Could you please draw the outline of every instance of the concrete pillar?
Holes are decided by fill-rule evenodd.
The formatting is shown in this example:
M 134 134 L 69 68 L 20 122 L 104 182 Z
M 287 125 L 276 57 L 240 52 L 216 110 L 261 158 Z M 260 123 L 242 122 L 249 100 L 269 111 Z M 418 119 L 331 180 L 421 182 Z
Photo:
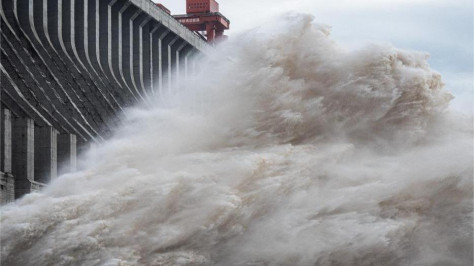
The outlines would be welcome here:
M 84 11 L 86 5 L 84 0 L 71 0 L 71 26 L 73 30 L 71 32 L 71 45 L 73 49 L 75 56 L 80 64 L 85 68 L 87 68 L 85 65 L 87 60 L 86 49 L 86 42 L 88 41 L 87 28 L 88 27 L 87 22 L 85 18 L 86 14 Z M 87 69 L 88 71 L 93 70 L 91 69 Z
M 150 69 L 152 68 L 151 64 L 151 60 L 152 54 L 151 49 L 150 34 L 152 25 L 153 27 L 153 22 L 150 22 L 152 17 L 146 16 L 146 18 L 140 23 L 139 28 L 139 57 L 138 76 L 140 81 L 140 85 L 145 95 L 149 96 L 152 92 L 149 90 L 150 84 Z M 135 67 L 135 74 L 137 77 L 137 70 Z
M 118 28 L 117 23 L 118 10 L 112 6 L 119 0 L 84 0 L 84 6 L 87 13 L 84 17 L 86 20 L 84 24 L 87 25 L 86 33 L 88 41 L 86 45 L 87 57 L 93 69 L 97 69 L 98 77 L 107 83 L 108 92 L 123 105 L 126 106 L 134 100 L 125 90 L 121 79 L 119 79 L 117 47 L 118 39 Z M 114 67 L 115 63 L 118 65 Z M 102 75 L 99 74 L 101 70 Z
M 172 80 L 172 76 L 173 66 L 175 65 L 176 57 L 176 48 L 172 48 L 179 39 L 179 36 L 166 32 L 164 36 L 161 40 L 161 74 L 162 78 L 160 80 L 160 93 L 163 95 L 168 96 L 171 94 Z
M 58 33 L 62 49 L 68 58 L 69 57 L 73 62 L 75 61 L 71 58 L 73 54 L 71 46 L 71 30 L 73 30 L 71 27 L 71 1 L 67 0 L 58 0 L 58 28 L 59 26 Z
M 196 75 L 196 63 L 195 54 L 194 52 L 191 56 L 191 59 L 189 63 L 189 75 L 194 75 L 192 76 Z
M 1 135 L 1 168 L 2 172 L 7 173 L 12 173 L 12 125 L 11 114 L 10 110 L 6 109 L 2 109 L 2 122 L 1 126 L 2 130 Z
M 59 163 L 58 167 L 59 175 L 60 175 L 72 172 L 76 170 L 76 136 L 72 134 L 60 134 L 57 138 L 57 155 Z
M 129 42 L 128 46 L 129 52 L 128 65 L 128 69 L 124 71 L 132 87 L 136 92 L 138 96 L 144 99 L 144 96 L 141 90 L 139 90 L 138 86 L 135 80 L 134 73 L 134 69 L 135 65 L 138 65 L 138 49 L 139 43 L 138 45 L 139 37 L 136 30 L 135 32 L 135 21 L 141 21 L 141 18 L 145 16 L 142 10 L 137 9 L 130 18 L 128 22 L 128 26 Z
M 48 45 L 49 43 L 46 37 L 45 30 L 45 26 L 44 28 L 45 22 L 45 21 L 43 17 L 44 13 L 45 15 L 44 8 L 47 8 L 47 1 L 41 0 L 30 0 L 30 6 L 29 4 L 30 14 L 29 12 L 30 18 L 30 23 L 34 24 L 33 25 L 32 28 L 38 41 L 44 46 L 44 45 Z
M 160 71 L 159 62 L 161 49 L 160 44 L 161 46 L 161 41 L 159 38 L 158 31 L 162 25 L 158 24 L 151 28 L 149 35 L 150 45 L 150 54 L 149 85 L 149 91 L 155 96 L 158 89 L 159 81 L 159 69 Z
M 37 127 L 35 130 L 35 181 L 45 184 L 57 177 L 57 136 L 58 132 L 53 128 L 49 126 L 44 127 Z
M 62 49 L 61 43 L 59 37 L 58 39 L 59 33 L 60 35 L 59 30 L 61 29 L 61 25 L 59 24 L 59 20 L 60 12 L 63 12 L 59 9 L 59 5 L 58 0 L 47 0 L 47 15 L 44 17 L 47 17 L 47 30 L 52 46 L 53 49 L 57 51 Z
M 156 52 L 157 55 L 158 65 L 156 69 L 157 70 L 154 75 L 156 81 L 154 86 L 158 88 L 159 94 L 162 99 L 164 95 L 164 87 L 165 73 L 167 73 L 168 67 L 168 45 L 172 37 L 172 34 L 170 34 L 170 29 L 164 29 L 159 35 L 157 41 L 156 49 L 158 49 Z
M 186 58 L 188 51 L 188 47 L 187 49 L 188 44 L 184 41 L 183 41 L 176 51 L 176 69 L 175 67 L 176 75 L 176 79 L 175 84 L 176 82 L 178 93 L 180 89 L 183 83 L 182 83 L 186 76 Z
M 170 90 L 174 87 L 172 86 L 176 84 L 176 77 L 177 71 L 176 71 L 178 56 L 177 50 L 181 44 L 181 40 L 180 40 L 179 36 L 175 36 L 175 38 L 169 43 L 168 47 L 168 51 L 169 55 L 168 60 L 168 90 Z M 170 92 L 171 95 L 171 90 Z
M 12 133 L 11 112 L 7 109 L 2 109 L 1 120 L 1 139 L 0 143 L 1 148 L 0 177 L 0 197 L 1 199 L 0 204 L 3 204 L 14 201 L 15 197 L 14 191 L 15 191 L 13 174 L 11 174 L 12 170 Z
M 107 5 L 108 25 L 107 33 L 108 35 L 108 62 L 109 70 L 114 79 L 122 88 L 121 93 L 129 96 L 124 98 L 130 103 L 135 102 L 136 98 L 135 98 L 133 93 L 128 93 L 129 88 L 125 85 L 124 81 L 121 76 L 120 72 L 122 62 L 121 59 L 122 53 L 120 49 L 121 45 L 122 24 L 121 19 L 122 17 L 120 12 L 122 7 L 125 5 L 125 0 L 113 0 Z M 99 37 L 99 22 L 104 16 L 97 15 L 96 23 L 97 31 Z M 101 23 L 101 25 L 105 23 L 103 20 Z M 101 6 L 104 2 L 100 2 Z M 120 16 L 120 22 L 119 19 L 119 14 Z
M 128 89 L 132 95 L 134 95 L 138 99 L 142 98 L 140 94 L 133 85 L 130 72 L 131 66 L 131 60 L 130 60 L 133 56 L 131 52 L 133 42 L 132 37 L 133 28 L 132 26 L 131 19 L 135 16 L 139 15 L 140 12 L 137 7 L 133 6 L 129 1 L 123 5 L 119 11 L 119 15 L 118 19 L 119 23 L 119 48 L 118 46 L 119 54 L 119 71 L 123 81 L 125 85 Z
M 34 121 L 29 118 L 20 117 L 13 119 L 13 134 L 12 159 L 13 163 L 12 168 L 12 173 L 15 179 L 15 198 L 17 199 L 30 192 L 31 190 L 31 183 L 34 179 Z
M 197 52 L 193 47 L 190 47 L 186 55 L 185 66 L 185 74 L 186 78 L 190 76 L 195 75 L 195 56 Z
M 97 21 L 98 5 L 99 2 L 94 0 L 85 0 L 84 3 L 84 46 L 86 57 L 89 63 L 93 69 L 96 73 L 100 73 L 101 68 L 99 67 L 96 54 L 96 47 L 98 31 L 98 25 L 99 21 Z
M 142 82 L 143 64 L 145 59 L 149 60 L 149 45 L 148 34 L 143 35 L 143 28 L 147 25 L 151 18 L 145 12 L 140 12 L 137 16 L 132 18 L 130 22 L 131 32 L 131 46 L 130 71 L 132 82 L 139 92 L 144 98 L 147 98 L 147 94 Z M 143 54 L 148 52 L 148 55 L 143 58 Z
M 186 55 L 184 61 L 184 76 L 185 80 L 187 80 L 189 75 L 189 57 L 190 56 Z

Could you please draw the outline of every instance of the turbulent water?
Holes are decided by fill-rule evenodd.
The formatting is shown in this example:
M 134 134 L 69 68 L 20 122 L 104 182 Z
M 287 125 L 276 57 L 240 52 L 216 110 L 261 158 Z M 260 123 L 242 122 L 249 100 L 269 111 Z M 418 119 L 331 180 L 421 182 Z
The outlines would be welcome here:
M 448 106 L 452 96 L 444 89 L 440 75 L 429 68 L 426 54 L 400 50 L 388 45 L 373 45 L 355 51 L 345 49 L 330 39 L 328 27 L 314 23 L 311 16 L 290 14 L 271 26 L 263 26 L 222 45 L 199 65 L 199 72 L 178 89 L 161 91 L 157 100 L 127 112 L 126 121 L 111 140 L 92 149 L 83 160 L 83 170 L 57 179 L 41 193 L 31 194 L 1 209 L 1 265 L 444 265 L 473 265 L 473 244 L 472 125 L 468 115 L 453 114 Z

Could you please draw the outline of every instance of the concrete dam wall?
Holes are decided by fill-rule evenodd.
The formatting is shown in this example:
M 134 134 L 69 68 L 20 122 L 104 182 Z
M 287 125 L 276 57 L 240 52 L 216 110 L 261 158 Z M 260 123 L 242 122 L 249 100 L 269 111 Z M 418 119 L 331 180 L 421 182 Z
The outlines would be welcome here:
M 113 127 L 119 124 L 119 114 L 127 107 L 153 96 L 168 86 L 175 84 L 192 69 L 191 56 L 208 48 L 207 43 L 149 0 L 0 0 L 1 30 L 0 93 L 1 107 L 1 151 L 0 155 L 1 203 L 9 202 L 43 186 L 59 174 L 73 171 L 76 166 L 76 152 L 89 141 L 99 141 L 109 136 Z

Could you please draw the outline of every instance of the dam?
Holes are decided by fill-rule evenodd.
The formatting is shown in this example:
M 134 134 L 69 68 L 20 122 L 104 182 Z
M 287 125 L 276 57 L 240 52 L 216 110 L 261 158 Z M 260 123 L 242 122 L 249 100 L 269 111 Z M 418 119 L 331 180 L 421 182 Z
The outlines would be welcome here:
M 190 30 L 167 12 L 165 8 L 147 0 L 0 0 L 1 28 L 1 124 L 1 151 L 0 156 L 1 204 L 8 203 L 32 191 L 39 190 L 58 175 L 76 170 L 76 155 L 91 143 L 102 141 L 111 135 L 112 129 L 120 125 L 120 114 L 127 108 L 138 102 L 146 102 L 153 97 L 158 97 L 163 90 L 178 85 L 181 79 L 196 69 L 196 65 L 191 58 L 197 54 L 203 54 L 211 47 L 201 35 Z
M 115 27 L 99 33 L 99 57 L 96 45 L 87 45 L 90 64 L 75 34 L 73 47 L 63 32 L 62 43 L 51 36 L 56 28 L 34 23 L 38 39 L 30 31 L 36 14 L 20 18 L 22 33 L 14 15 L 20 11 L 18 1 L 4 9 L 12 30 L 3 29 L 2 85 L 10 98 L 1 98 L 6 114 L 5 151 L 15 158 L 5 161 L 14 166 L 13 183 L 20 174 L 30 173 L 29 190 L 41 189 L 0 207 L 0 264 L 11 266 L 40 266 L 63 265 L 78 266 L 161 265 L 165 266 L 252 265 L 326 266 L 377 265 L 473 265 L 473 142 L 472 115 L 453 113 L 449 105 L 452 97 L 439 72 L 431 68 L 426 53 L 398 48 L 385 43 L 366 43 L 355 49 L 331 37 L 331 26 L 321 23 L 313 14 L 289 12 L 257 24 L 263 15 L 288 7 L 288 1 L 229 1 L 234 18 L 240 17 L 254 27 L 212 48 L 228 24 L 210 0 L 189 0 L 186 9 L 202 9 L 203 13 L 173 15 L 174 19 L 192 31 L 203 48 L 185 47 L 175 56 L 179 40 L 168 46 L 174 59 L 159 63 L 170 68 L 155 80 L 145 65 L 142 88 L 140 65 L 131 67 L 129 62 L 140 63 L 140 51 L 133 53 L 145 41 L 129 44 L 141 35 L 131 35 L 130 19 L 121 22 L 122 37 L 114 38 Z M 404 40 L 409 40 L 420 21 L 419 13 L 407 8 L 410 29 Z M 101 101 L 115 102 L 111 96 L 98 97 L 99 92 L 117 97 L 117 110 L 108 110 Z M 50 165 L 56 176 L 50 183 L 40 170 Z M 374 21 L 384 26 L 394 17 L 376 16 Z M 101 80 L 114 84 L 115 77 L 123 87 L 101 87 Z M 59 176 L 74 166 L 74 149 L 78 155 L 76 171 Z M 343 9 L 359 16 L 361 9 L 353 3 L 352 9 Z M 90 19 L 84 28 L 91 29 L 97 20 Z M 349 29 L 354 27 L 354 21 L 345 17 Z M 103 37 L 107 43 L 105 52 L 100 50 Z M 311 0 L 314 9 L 323 3 Z M 82 21 L 75 13 L 74 25 Z M 176 10 L 176 1 L 166 0 Z M 23 12 L 37 11 L 34 5 Z M 110 50 L 108 45 L 109 31 L 112 35 Z M 183 49 L 190 50 L 183 61 Z M 31 168 L 20 168 L 24 161 Z M 47 36 L 39 30 L 48 28 Z M 145 52 L 143 62 L 151 57 Z

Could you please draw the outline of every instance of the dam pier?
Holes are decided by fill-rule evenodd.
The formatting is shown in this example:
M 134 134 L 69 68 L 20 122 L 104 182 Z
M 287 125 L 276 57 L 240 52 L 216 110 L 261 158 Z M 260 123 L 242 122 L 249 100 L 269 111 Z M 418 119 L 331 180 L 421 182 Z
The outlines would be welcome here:
M 174 87 L 186 75 L 196 69 L 197 65 L 192 59 L 196 54 L 203 54 L 213 45 L 206 40 L 206 35 L 189 29 L 163 7 L 148 0 L 0 0 L 1 32 L 0 88 L 1 114 L 0 118 L 1 136 L 0 168 L 1 204 L 8 203 L 32 191 L 40 189 L 59 175 L 76 170 L 76 155 L 91 142 L 99 142 L 110 136 L 114 127 L 120 126 L 120 114 L 128 107 L 161 95 L 165 89 Z M 223 28 L 218 28 L 218 35 L 222 35 Z M 208 26 L 207 30 L 212 31 L 217 28 Z M 203 14 L 212 12 L 204 10 Z

